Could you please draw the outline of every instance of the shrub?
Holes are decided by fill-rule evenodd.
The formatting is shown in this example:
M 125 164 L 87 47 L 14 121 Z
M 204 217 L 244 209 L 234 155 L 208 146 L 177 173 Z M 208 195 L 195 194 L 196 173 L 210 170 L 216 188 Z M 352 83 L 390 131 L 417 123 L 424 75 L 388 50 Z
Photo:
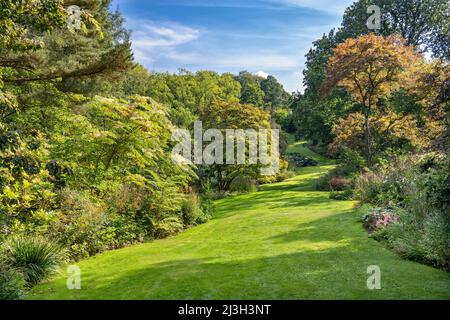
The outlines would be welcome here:
M 354 188 L 355 183 L 354 182 L 361 170 L 359 166 L 350 162 L 348 163 L 343 163 L 338 166 L 317 180 L 315 184 L 316 189 L 320 191 L 342 191 Z
M 279 181 L 277 182 L 281 182 L 292 178 L 296 176 L 296 173 L 292 171 L 285 171 L 279 175 L 277 180 Z
M 450 271 L 450 217 L 448 213 L 447 214 L 440 212 L 434 212 L 426 218 L 423 224 L 423 232 L 419 244 L 423 251 L 425 259 L 437 267 L 443 267 L 444 270 Z
M 234 180 L 232 184 L 231 183 L 230 191 L 235 192 L 245 193 L 256 192 L 257 190 L 257 182 L 253 179 L 249 177 L 243 176 L 242 177 L 238 177 Z
M 356 198 L 363 203 L 368 203 L 376 205 L 379 204 L 379 196 L 382 192 L 382 185 L 383 183 L 381 174 L 380 176 L 370 171 L 364 173 L 356 179 L 356 184 L 355 182 L 356 187 L 355 192 Z
M 169 216 L 159 221 L 154 224 L 154 234 L 155 238 L 160 239 L 177 234 L 182 231 L 184 227 L 183 223 L 179 217 L 175 216 Z
M 323 191 L 342 191 L 353 188 L 353 181 L 340 175 L 342 173 L 337 168 L 328 172 L 327 174 L 316 180 L 315 185 L 316 190 Z
M 343 177 L 332 177 L 328 183 L 329 185 L 329 189 L 333 191 L 343 191 L 351 188 L 352 184 L 351 180 L 347 179 Z
M 19 300 L 25 297 L 25 281 L 23 275 L 17 270 L 0 261 L 0 300 Z
M 398 208 L 393 209 L 375 208 L 368 211 L 363 217 L 364 226 L 371 232 L 372 237 L 378 240 L 385 241 L 391 249 L 404 258 L 417 261 L 450 271 L 450 223 L 448 214 L 440 212 L 431 213 L 421 218 L 409 210 Z
M 393 210 L 381 208 L 372 208 L 363 216 L 362 220 L 365 228 L 372 232 L 376 231 L 388 226 L 390 223 L 397 222 L 398 218 Z
M 200 197 L 201 201 L 201 207 L 203 212 L 203 216 L 201 220 L 198 222 L 203 223 L 204 223 L 213 216 L 215 210 L 214 205 L 214 195 L 210 184 L 208 184 L 203 187 L 203 192 L 202 192 Z
M 198 195 L 194 193 L 191 193 L 186 196 L 181 205 L 181 213 L 184 225 L 189 226 L 197 224 L 201 220 L 204 215 L 201 207 L 201 203 Z
M 5 263 L 22 272 L 28 285 L 33 286 L 53 275 L 57 270 L 60 264 L 64 262 L 65 258 L 65 250 L 59 245 L 40 237 L 30 236 L 28 237 L 20 237 L 8 240 L 5 244 L 3 250 L 3 254 L 5 258 Z
M 68 189 L 63 190 L 60 195 L 61 208 L 58 212 L 56 222 L 50 226 L 49 235 L 68 248 L 68 255 L 71 260 L 77 260 L 97 254 L 104 251 L 123 247 L 144 241 L 146 237 L 150 237 L 152 233 L 151 226 L 142 209 L 144 200 L 142 194 L 131 188 L 121 188 L 122 193 L 121 197 L 118 193 L 113 194 L 108 198 L 109 206 L 99 201 L 95 201 L 85 193 Z
M 291 165 L 292 166 L 297 168 L 313 166 L 317 166 L 318 164 L 318 162 L 316 160 L 306 157 L 299 153 L 292 153 L 290 154 L 289 155 L 289 161 Z

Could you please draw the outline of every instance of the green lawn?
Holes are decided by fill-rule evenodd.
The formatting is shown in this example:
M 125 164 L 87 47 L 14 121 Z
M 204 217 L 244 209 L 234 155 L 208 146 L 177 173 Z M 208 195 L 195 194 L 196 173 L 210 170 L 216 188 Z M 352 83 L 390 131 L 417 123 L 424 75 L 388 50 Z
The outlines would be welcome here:
M 361 213 L 354 209 L 355 202 L 329 200 L 327 192 L 316 192 L 313 187 L 314 180 L 332 167 L 329 163 L 319 167 L 301 169 L 295 178 L 276 184 L 264 186 L 260 192 L 228 198 L 217 201 L 217 215 L 212 221 L 189 230 L 175 237 L 105 253 L 78 263 L 82 272 L 82 290 L 67 290 L 64 274 L 50 282 L 36 287 L 30 295 L 30 299 L 434 299 L 450 299 L 450 274 L 420 264 L 403 260 L 374 240 L 370 239 L 358 220 Z M 381 269 L 381 290 L 367 290 L 367 267 L 371 265 L 378 265 Z M 299 143 L 291 146 L 291 151 L 299 151 L 317 159 L 322 160 Z

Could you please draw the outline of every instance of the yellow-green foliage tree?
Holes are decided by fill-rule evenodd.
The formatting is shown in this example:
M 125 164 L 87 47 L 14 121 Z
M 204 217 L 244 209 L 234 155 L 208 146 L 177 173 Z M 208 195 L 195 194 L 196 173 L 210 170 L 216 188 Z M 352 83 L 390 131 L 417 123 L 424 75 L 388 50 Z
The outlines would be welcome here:
M 221 130 L 224 138 L 226 129 L 253 129 L 257 131 L 261 129 L 270 129 L 270 114 L 259 108 L 252 105 L 248 105 L 237 102 L 213 102 L 200 110 L 199 117 L 202 122 L 204 130 L 211 129 L 217 129 Z M 224 159 L 222 164 L 217 164 L 204 168 L 204 178 L 211 179 L 215 179 L 219 190 L 228 190 L 235 179 L 239 176 L 249 176 L 254 178 L 258 178 L 260 165 L 248 163 L 248 148 L 246 149 L 247 161 L 245 164 L 233 164 L 235 165 L 226 164 L 226 151 L 223 152 Z

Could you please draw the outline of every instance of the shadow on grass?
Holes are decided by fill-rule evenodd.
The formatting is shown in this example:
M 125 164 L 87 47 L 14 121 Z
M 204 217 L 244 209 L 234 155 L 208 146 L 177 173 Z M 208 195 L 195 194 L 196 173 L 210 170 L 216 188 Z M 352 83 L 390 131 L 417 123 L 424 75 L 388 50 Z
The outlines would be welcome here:
M 214 258 L 195 259 L 171 261 L 151 265 L 147 267 L 121 273 L 108 281 L 97 278 L 83 278 L 83 288 L 90 291 L 87 295 L 80 290 L 73 299 L 178 299 L 182 300 L 199 299 L 417 299 L 429 297 L 445 299 L 450 298 L 444 273 L 439 277 L 431 277 L 415 283 L 411 277 L 420 277 L 421 273 L 417 268 L 395 270 L 389 269 L 390 259 L 373 259 L 364 254 L 356 255 L 349 249 L 350 244 L 344 246 L 319 250 L 312 250 L 255 259 L 237 260 L 216 263 Z M 384 289 L 371 291 L 367 289 L 367 267 L 375 263 L 383 269 Z M 398 272 L 405 272 L 404 276 L 399 276 Z
M 341 214 L 329 216 L 309 222 L 298 224 L 293 231 L 288 232 L 268 238 L 276 243 L 285 243 L 299 241 L 306 241 L 319 243 L 325 241 L 331 241 L 331 242 L 344 240 L 347 242 L 354 239 L 355 234 L 358 234 L 358 229 L 361 229 L 359 234 L 361 235 L 359 241 L 363 240 L 366 236 L 360 223 L 354 214 L 354 210 L 349 210 L 341 212 Z
M 224 199 L 220 201 L 220 210 L 215 218 L 233 215 L 235 211 L 250 210 L 263 206 L 268 209 L 320 205 L 326 202 L 330 202 L 328 192 L 315 191 L 314 182 L 324 173 L 316 173 L 317 168 L 313 167 L 299 169 L 300 176 L 288 180 L 280 183 L 265 185 L 262 186 L 260 191 L 253 193 L 240 195 Z
M 200 258 L 193 257 L 156 263 L 141 264 L 137 267 L 115 273 L 111 270 L 85 275 L 82 280 L 83 290 L 70 293 L 72 299 L 395 299 L 450 298 L 448 287 L 448 275 L 439 271 L 429 272 L 429 267 L 401 260 L 392 254 L 386 254 L 381 247 L 371 239 L 361 239 L 366 237 L 363 232 L 355 232 L 356 222 L 352 213 L 348 211 L 336 216 L 326 217 L 297 225 L 294 231 L 268 238 L 261 242 L 261 248 L 268 246 L 273 249 L 265 254 L 258 253 L 258 258 L 232 254 L 228 256 L 226 251 L 218 253 L 211 251 L 209 256 L 205 255 Z M 371 291 L 367 289 L 367 267 L 374 264 L 381 267 L 383 274 L 383 289 Z M 297 248 L 294 252 L 278 254 L 277 249 Z M 66 289 L 62 287 L 54 291 L 56 296 Z M 298 241 L 302 247 L 291 247 Z M 236 243 L 234 249 L 242 244 Z

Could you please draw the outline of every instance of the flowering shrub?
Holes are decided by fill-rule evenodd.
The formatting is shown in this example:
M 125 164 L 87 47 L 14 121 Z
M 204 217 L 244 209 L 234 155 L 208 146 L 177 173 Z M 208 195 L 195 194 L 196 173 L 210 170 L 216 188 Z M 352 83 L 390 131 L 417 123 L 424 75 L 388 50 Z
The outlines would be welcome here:
M 352 183 L 353 182 L 349 179 L 343 177 L 337 176 L 338 177 L 333 177 L 329 182 L 329 186 L 330 190 L 335 191 L 343 191 L 349 189 L 351 189 Z
M 371 232 L 373 232 L 381 228 L 386 227 L 390 224 L 398 222 L 398 217 L 394 211 L 390 209 L 378 208 L 373 208 L 368 211 L 363 217 L 363 222 L 365 227 Z
M 363 218 L 364 224 L 374 238 L 385 241 L 396 253 L 405 258 L 429 264 L 450 271 L 450 218 L 449 211 L 450 161 L 447 156 L 437 153 L 399 157 L 396 161 L 367 172 L 357 179 L 355 196 L 358 200 L 369 205 L 378 207 L 369 211 Z M 395 208 L 395 210 L 384 208 Z

